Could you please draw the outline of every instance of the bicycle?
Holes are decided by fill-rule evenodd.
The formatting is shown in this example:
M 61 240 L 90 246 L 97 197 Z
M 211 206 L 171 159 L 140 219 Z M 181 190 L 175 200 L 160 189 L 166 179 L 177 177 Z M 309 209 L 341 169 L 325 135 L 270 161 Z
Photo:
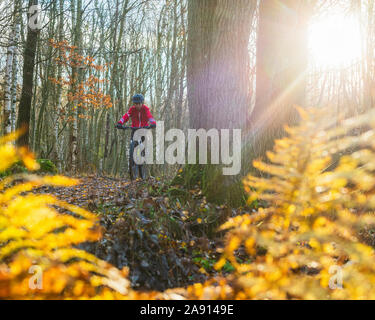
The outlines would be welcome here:
M 134 140 L 134 134 L 137 130 L 144 129 L 150 129 L 154 128 L 149 126 L 143 127 L 137 127 L 139 128 L 120 126 L 119 125 L 115 128 L 122 130 L 132 130 L 130 145 L 129 158 L 129 172 L 131 181 L 133 181 L 139 178 L 143 180 L 146 178 L 147 174 L 145 165 L 139 165 L 135 163 L 134 158 L 134 149 L 139 145 L 143 144 L 144 140 L 144 137 L 143 137 L 137 141 Z M 145 154 L 145 150 L 142 151 L 142 156 L 146 155 Z

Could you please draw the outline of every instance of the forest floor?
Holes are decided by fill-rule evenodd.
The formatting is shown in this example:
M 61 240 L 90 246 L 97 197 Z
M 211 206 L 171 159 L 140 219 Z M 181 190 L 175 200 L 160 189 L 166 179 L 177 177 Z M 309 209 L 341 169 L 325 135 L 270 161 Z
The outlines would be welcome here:
M 143 181 L 130 182 L 125 179 L 119 179 L 92 175 L 79 178 L 81 183 L 70 188 L 41 187 L 34 192 L 52 194 L 62 200 L 88 210 L 97 214 L 103 229 L 103 237 L 99 242 L 82 244 L 80 247 L 111 263 L 118 268 L 129 267 L 130 271 L 130 278 L 133 288 L 141 290 L 164 290 L 170 288 L 181 287 L 198 282 L 204 282 L 207 278 L 219 274 L 213 267 L 219 257 L 219 252 L 223 245 L 224 234 L 217 231 L 219 226 L 230 217 L 249 212 L 249 208 L 241 208 L 235 209 L 224 206 L 219 206 L 208 203 L 197 185 L 193 190 L 186 190 L 181 186 L 170 186 L 153 178 Z M 234 269 L 228 262 L 220 272 L 229 273 Z M 241 252 L 238 252 L 238 259 L 241 260 Z

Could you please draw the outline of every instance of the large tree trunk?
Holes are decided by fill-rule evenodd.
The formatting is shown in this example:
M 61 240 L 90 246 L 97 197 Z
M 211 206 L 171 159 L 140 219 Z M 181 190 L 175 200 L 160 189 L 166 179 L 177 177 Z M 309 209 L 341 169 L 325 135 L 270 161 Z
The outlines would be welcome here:
M 280 2 L 275 0 L 260 1 L 257 46 L 256 85 L 256 104 L 251 116 L 251 149 L 250 160 L 263 157 L 267 150 L 272 149 L 273 141 L 283 135 L 283 128 L 285 124 L 293 124 L 297 119 L 297 112 L 293 105 L 303 105 L 305 95 L 307 60 L 307 28 L 311 11 L 308 5 L 310 1 L 304 0 L 289 0 L 283 1 L 283 8 L 280 7 Z
M 33 92 L 33 85 L 34 73 L 35 59 L 39 29 L 37 28 L 30 28 L 28 25 L 28 30 L 27 37 L 24 54 L 23 79 L 23 84 L 20 102 L 18 115 L 17 128 L 25 126 L 29 128 L 30 120 L 30 116 L 32 100 Z M 29 146 L 29 130 L 27 129 L 25 134 L 17 141 L 20 146 Z M 37 5 L 39 0 L 29 0 L 29 8 L 33 5 Z
M 225 0 L 206 0 L 202 1 L 190 0 L 189 5 L 188 70 L 188 93 L 190 113 L 190 124 L 196 128 L 242 128 L 245 123 L 247 112 L 250 106 L 249 93 L 249 58 L 248 47 L 252 21 L 252 14 L 256 5 L 256 1 L 242 0 L 236 2 Z
M 218 129 L 240 129 L 245 127 L 248 110 L 250 109 L 249 57 L 248 47 L 253 14 L 257 1 L 241 0 L 234 1 L 226 0 L 190 0 L 188 10 L 188 46 L 187 63 L 188 97 L 191 128 Z M 237 185 L 238 179 L 225 179 L 218 167 L 209 165 L 204 167 L 200 174 L 203 184 L 203 188 L 208 200 L 219 202 L 231 202 L 239 192 L 237 187 L 233 194 L 230 190 L 233 185 Z

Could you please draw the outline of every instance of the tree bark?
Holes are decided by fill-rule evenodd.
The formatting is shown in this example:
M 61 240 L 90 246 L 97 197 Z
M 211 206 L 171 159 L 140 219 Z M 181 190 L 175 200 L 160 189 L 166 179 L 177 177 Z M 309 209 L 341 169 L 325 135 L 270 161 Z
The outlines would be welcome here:
M 239 129 L 244 128 L 250 106 L 249 57 L 248 47 L 253 15 L 258 1 L 240 0 L 236 1 L 222 0 L 189 0 L 188 5 L 188 42 L 187 65 L 188 98 L 190 118 L 190 127 L 197 129 Z M 231 192 L 231 188 L 238 185 L 238 177 L 224 178 L 217 166 L 204 166 L 201 176 L 204 191 L 209 201 L 233 203 L 234 198 L 240 195 L 237 187 Z
M 14 6 L 13 18 L 13 22 L 7 50 L 7 56 L 5 69 L 4 100 L 4 130 L 5 134 L 9 134 L 11 132 L 15 130 L 15 106 L 17 82 L 17 48 L 19 40 L 20 22 L 20 5 L 19 1 L 15 1 Z
M 55 116 L 54 131 L 54 157 L 57 164 L 58 169 L 61 173 L 62 169 L 62 142 L 59 138 L 60 124 L 61 119 L 60 119 L 62 111 L 62 87 L 60 84 L 57 89 L 56 101 L 57 107 L 57 112 Z M 64 36 L 63 35 L 63 27 L 64 19 L 63 12 L 64 14 L 63 0 L 59 0 L 59 12 L 60 16 L 59 23 L 59 42 L 63 41 Z M 57 79 L 60 79 L 62 76 L 62 65 L 58 63 L 57 70 Z M 59 58 L 62 59 L 61 52 Z
M 71 170 L 73 174 L 77 173 L 78 161 L 78 122 L 79 118 L 78 101 L 74 100 L 71 106 L 72 119 L 71 124 L 71 134 L 70 138 L 71 148 Z M 76 53 L 79 55 L 83 54 L 80 48 L 82 47 L 82 0 L 77 0 L 75 6 L 73 1 L 72 4 L 72 23 L 74 26 L 74 45 L 76 48 Z M 78 60 L 77 63 L 78 67 L 73 65 L 72 68 L 72 91 L 74 96 L 82 79 L 82 71 L 80 67 L 81 64 Z
M 37 43 L 39 32 L 39 28 L 33 29 L 28 26 L 27 38 L 25 48 L 24 55 L 23 78 L 23 84 L 19 108 L 17 126 L 18 129 L 24 126 L 27 128 L 25 133 L 18 141 L 19 146 L 29 146 L 29 132 L 30 116 L 32 100 L 33 92 L 33 81 Z M 29 8 L 33 5 L 37 5 L 39 0 L 29 0 Z
M 254 109 L 251 115 L 251 152 L 248 165 L 252 166 L 252 160 L 263 157 L 266 151 L 272 148 L 274 140 L 285 134 L 283 128 L 285 124 L 294 124 L 297 119 L 297 112 L 293 105 L 304 105 L 306 80 L 307 58 L 307 46 L 308 32 L 307 28 L 311 12 L 308 0 L 288 0 L 283 2 L 284 10 L 280 10 L 280 2 L 275 0 L 260 1 L 259 14 L 259 20 L 257 44 L 256 87 L 256 101 Z
M 20 39 L 20 26 L 21 12 L 20 14 L 21 7 L 20 0 L 16 4 L 15 20 L 14 31 L 15 36 L 14 39 L 14 44 L 15 46 L 13 54 L 12 78 L 11 97 L 11 130 L 15 132 L 16 124 L 16 112 L 17 94 L 18 72 L 18 46 Z
M 5 134 L 9 134 L 11 131 L 11 104 L 12 98 L 11 99 L 12 78 L 12 69 L 14 56 L 14 52 L 15 48 L 13 44 L 15 36 L 13 30 L 9 42 L 7 51 L 7 55 L 5 71 L 5 75 L 4 98 L 4 130 Z

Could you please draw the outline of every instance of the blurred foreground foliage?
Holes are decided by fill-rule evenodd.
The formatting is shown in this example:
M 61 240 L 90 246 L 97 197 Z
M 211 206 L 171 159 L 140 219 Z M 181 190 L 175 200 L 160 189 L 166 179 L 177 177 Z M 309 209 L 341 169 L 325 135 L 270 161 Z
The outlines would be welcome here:
M 62 186 L 72 186 L 78 181 L 60 176 L 39 176 L 21 173 L 7 177 L 0 181 L 0 299 L 73 299 L 104 298 L 109 299 L 124 298 L 137 299 L 141 295 L 130 290 L 130 283 L 127 279 L 128 269 L 120 271 L 109 264 L 82 250 L 77 249 L 76 245 L 82 242 L 98 240 L 101 236 L 101 231 L 94 214 L 80 208 L 59 200 L 51 195 L 36 195 L 28 192 L 41 185 Z M 0 172 L 4 172 L 20 159 L 28 170 L 39 170 L 40 166 L 31 153 L 24 149 L 16 148 L 12 143 L 20 133 L 7 136 L 0 139 L 0 155 L 2 160 L 0 164 Z M 65 213 L 59 213 L 58 209 L 63 209 Z
M 220 229 L 227 231 L 221 258 L 214 267 L 218 270 L 230 265 L 233 272 L 225 277 L 216 277 L 203 284 L 197 283 L 186 288 L 171 289 L 164 292 L 138 293 L 130 288 L 127 269 L 120 270 L 75 247 L 81 242 L 98 240 L 101 236 L 96 215 L 48 195 L 32 195 L 27 192 L 43 184 L 69 186 L 76 181 L 62 177 L 40 177 L 22 174 L 4 178 L 0 184 L 0 298 L 46 298 L 171 299 L 375 299 L 375 266 L 374 249 L 370 246 L 367 231 L 375 229 L 375 110 L 355 118 L 337 121 L 337 116 L 326 109 L 299 110 L 302 122 L 297 128 L 286 128 L 288 136 L 276 141 L 273 151 L 267 154 L 268 162 L 255 161 L 254 166 L 263 174 L 247 177 L 244 181 L 245 190 L 250 194 L 249 203 L 256 201 L 268 204 L 256 212 L 230 218 Z M 8 136 L 0 140 L 0 171 L 6 170 L 15 162 L 21 160 L 28 169 L 38 170 L 38 165 L 27 150 L 15 148 L 11 143 L 16 137 Z M 42 268 L 42 289 L 30 289 L 30 269 L 33 265 Z M 65 209 L 65 213 L 58 213 L 57 207 Z
M 252 299 L 375 299 L 375 268 L 374 249 L 367 245 L 361 235 L 374 227 L 375 187 L 375 114 L 374 110 L 367 114 L 337 123 L 337 116 L 326 109 L 299 110 L 302 122 L 297 128 L 286 128 L 288 136 L 275 142 L 274 150 L 267 155 L 269 162 L 255 161 L 254 166 L 263 174 L 257 177 L 249 176 L 244 181 L 245 189 L 250 195 L 249 201 L 262 200 L 268 203 L 267 208 L 260 208 L 256 214 L 245 214 L 231 219 L 220 228 L 228 231 L 222 258 L 216 265 L 217 270 L 221 268 L 227 260 L 235 267 L 235 273 L 225 281 L 227 288 L 225 292 L 209 284 L 190 289 L 194 297 L 213 299 L 219 298 Z M 246 250 L 249 258 L 248 262 L 238 263 L 235 253 L 241 249 Z

